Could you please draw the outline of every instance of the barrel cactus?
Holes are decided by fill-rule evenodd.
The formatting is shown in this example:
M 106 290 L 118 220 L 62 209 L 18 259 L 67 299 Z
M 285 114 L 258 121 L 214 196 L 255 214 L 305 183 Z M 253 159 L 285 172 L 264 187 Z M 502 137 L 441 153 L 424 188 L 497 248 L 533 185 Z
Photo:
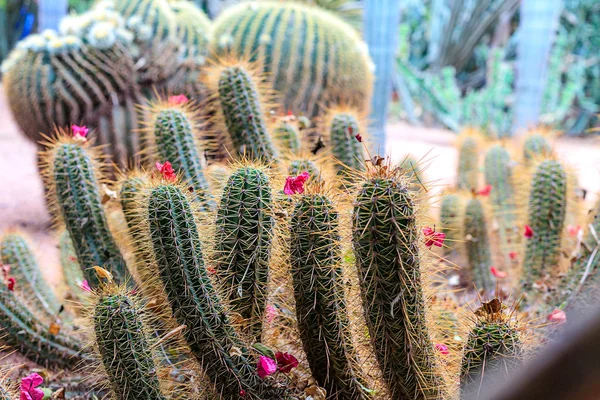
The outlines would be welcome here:
M 373 80 L 371 72 L 372 64 L 366 46 L 360 39 L 356 31 L 333 14 L 321 9 L 297 3 L 268 1 L 264 2 L 243 3 L 225 10 L 215 21 L 211 50 L 218 55 L 231 54 L 260 62 L 273 88 L 282 93 L 284 109 L 313 116 L 319 114 L 319 107 L 331 104 L 345 104 L 352 105 L 366 112 L 369 106 Z
M 422 262 L 419 243 L 422 239 L 416 216 L 414 196 L 401 172 L 386 165 L 368 166 L 367 175 L 360 183 L 360 188 L 354 204 L 353 221 L 353 242 L 365 317 L 375 350 L 375 355 L 392 398 L 422 399 L 443 397 L 446 389 L 434 346 L 430 339 L 425 307 L 425 298 L 421 274 Z

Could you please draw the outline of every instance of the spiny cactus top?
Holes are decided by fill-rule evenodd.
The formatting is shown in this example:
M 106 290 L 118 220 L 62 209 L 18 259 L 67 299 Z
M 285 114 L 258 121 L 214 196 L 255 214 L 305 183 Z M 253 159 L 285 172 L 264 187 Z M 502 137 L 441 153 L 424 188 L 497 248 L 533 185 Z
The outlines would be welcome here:
M 301 147 L 301 141 L 300 134 L 295 126 L 285 121 L 281 121 L 273 130 L 273 135 L 275 139 L 278 143 L 280 148 L 283 150 L 290 152 L 294 154 L 299 152 Z
M 537 134 L 535 133 L 528 135 L 523 143 L 523 156 L 526 162 L 529 162 L 537 157 L 549 157 L 552 153 L 552 147 L 549 142 L 547 137 L 542 134 Z
M 446 243 L 446 249 L 449 251 L 456 248 L 459 244 L 464 239 L 461 235 L 463 229 L 462 222 L 464 202 L 460 195 L 453 193 L 447 193 L 441 198 L 440 213 L 441 230 L 445 235 Z
M 366 383 L 362 380 L 358 358 L 352 341 L 342 266 L 338 213 L 329 197 L 324 193 L 303 194 L 294 207 L 290 225 L 290 257 L 293 280 L 298 325 L 303 345 L 313 376 L 320 385 L 326 389 L 330 399 L 365 399 L 369 397 L 365 389 Z
M 425 313 L 425 302 L 421 274 L 421 257 L 419 253 L 419 243 L 422 239 L 416 216 L 415 205 L 408 183 L 400 175 L 400 171 L 382 166 L 368 166 L 367 175 L 361 183 L 354 205 L 353 222 L 353 242 L 363 301 L 364 312 L 377 359 L 392 398 L 428 399 L 442 397 L 445 389 L 433 344 L 430 339 Z
M 494 288 L 495 283 L 490 271 L 490 267 L 492 266 L 490 246 L 488 236 L 488 229 L 487 220 L 482 202 L 477 198 L 473 198 L 467 202 L 464 214 L 464 219 L 463 236 L 469 264 L 469 271 L 473 282 L 478 290 L 485 289 L 490 293 Z
M 526 281 L 531 284 L 548 273 L 555 271 L 560 255 L 560 248 L 567 205 L 567 178 L 566 173 L 561 163 L 555 160 L 545 160 L 538 164 L 531 179 L 531 186 L 529 195 L 528 214 L 527 223 L 532 231 L 532 236 L 526 239 L 526 248 L 523 267 Z
M 48 191 L 50 203 L 54 206 L 58 224 L 64 224 L 73 242 L 79 263 L 88 282 L 96 287 L 100 280 L 92 268 L 99 265 L 113 274 L 115 282 L 125 282 L 130 276 L 119 249 L 109 229 L 102 203 L 99 186 L 103 179 L 100 163 L 96 149 L 92 148 L 69 135 L 66 131 L 58 130 L 55 142 L 49 143 L 48 150 L 42 153 L 41 163 L 44 170 L 45 184 Z
M 237 56 L 244 56 L 263 63 L 263 67 L 275 89 L 284 94 L 283 105 L 285 110 L 291 110 L 296 113 L 303 112 L 310 116 L 316 115 L 321 107 L 330 104 L 351 104 L 363 111 L 367 110 L 370 102 L 372 79 L 372 64 L 366 46 L 359 38 L 355 30 L 331 13 L 318 8 L 289 1 L 285 2 L 266 1 L 241 4 L 225 10 L 215 21 L 215 29 L 210 49 L 220 55 L 232 53 Z
M 96 345 L 105 372 L 108 376 L 110 389 L 118 399 L 127 400 L 147 399 L 152 400 L 166 400 L 166 396 L 162 396 L 158 372 L 158 367 L 152 352 L 149 329 L 145 320 L 144 311 L 125 290 L 116 290 L 105 288 L 96 300 L 92 319 Z
M 523 355 L 523 346 L 520 332 L 514 320 L 504 312 L 503 307 L 498 299 L 493 299 L 476 311 L 475 323 L 470 331 L 464 348 L 461 369 L 460 381 L 461 385 L 461 398 L 475 398 L 480 388 L 495 382 L 503 380 L 521 364 Z
M 355 114 L 350 112 L 333 113 L 329 120 L 329 128 L 332 155 L 344 165 L 337 166 L 339 170 L 344 170 L 347 168 L 358 170 L 363 169 L 364 163 L 362 136 L 364 133 L 360 127 L 359 120 Z M 357 137 L 361 137 L 360 141 Z

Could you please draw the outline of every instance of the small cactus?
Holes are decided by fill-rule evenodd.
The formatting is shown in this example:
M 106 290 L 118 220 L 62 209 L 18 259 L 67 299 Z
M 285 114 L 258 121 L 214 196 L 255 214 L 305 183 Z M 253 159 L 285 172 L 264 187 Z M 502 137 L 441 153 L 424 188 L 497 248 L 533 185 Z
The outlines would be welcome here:
M 59 234 L 59 253 L 63 274 L 71 295 L 73 298 L 83 302 L 86 297 L 85 292 L 82 285 L 85 278 L 77 260 L 76 253 L 69 235 L 68 231 L 64 230 Z
M 92 267 L 99 266 L 111 272 L 116 283 L 124 282 L 130 277 L 124 260 L 109 228 L 103 206 L 99 186 L 103 178 L 97 151 L 71 137 L 64 131 L 58 130 L 56 140 L 48 145 L 48 150 L 42 153 L 42 165 L 44 169 L 45 184 L 49 194 L 49 201 L 56 209 L 55 214 L 60 224 L 64 224 L 69 233 L 85 278 L 92 287 L 99 285 L 99 279 Z
M 322 181 L 322 178 L 320 169 L 315 161 L 309 158 L 293 158 L 288 164 L 288 176 L 297 176 L 304 172 L 304 171 L 308 172 L 310 177 L 309 180 Z
M 328 122 L 327 128 L 330 134 L 331 149 L 332 155 L 342 164 L 336 164 L 337 171 L 348 172 L 351 170 L 364 170 L 364 161 L 363 144 L 357 139 L 357 135 L 363 139 L 361 135 L 365 135 L 359 122 L 359 118 L 352 111 L 342 112 L 333 111 L 327 120 Z
M 523 262 L 524 278 L 529 285 L 548 274 L 554 272 L 560 257 L 562 234 L 567 207 L 567 177 L 563 166 L 557 161 L 549 159 L 541 162 L 536 167 L 532 177 L 529 198 L 527 223 L 532 232 L 532 236 L 526 239 L 526 248 Z
M 325 193 L 303 194 L 296 204 L 290 221 L 290 256 L 298 325 L 303 345 L 313 376 L 321 387 L 325 388 L 331 399 L 365 399 L 369 397 L 365 389 L 366 384 L 360 375 L 357 355 L 351 338 L 350 325 L 343 277 L 338 213 L 329 197 Z
M 477 189 L 479 182 L 478 183 L 479 171 L 479 141 L 476 135 L 469 132 L 465 132 L 459 141 L 458 158 L 457 187 L 460 190 L 471 191 Z
M 464 202 L 460 195 L 453 193 L 449 193 L 442 196 L 440 210 L 441 231 L 445 234 L 445 252 L 448 253 L 456 248 L 460 242 L 464 241 L 464 237 L 460 237 L 463 230 L 463 212 Z
M 96 346 L 105 372 L 108 377 L 110 388 L 116 398 L 126 400 L 142 399 L 157 400 L 166 400 L 167 397 L 162 394 L 158 372 L 157 363 L 153 354 L 147 326 L 145 312 L 127 292 L 105 286 L 96 301 L 92 318 Z
M 523 157 L 526 164 L 530 164 L 535 158 L 542 158 L 551 156 L 552 152 L 552 147 L 549 142 L 546 136 L 542 134 L 538 133 L 532 133 L 526 137 L 523 143 Z
M 481 388 L 499 380 L 505 380 L 510 373 L 521 364 L 523 355 L 523 346 L 520 332 L 514 321 L 503 310 L 499 300 L 495 299 L 482 306 L 476 313 L 475 325 L 470 330 L 463 352 L 463 356 L 461 364 L 460 383 L 461 398 L 476 398 Z
M 274 222 L 272 215 L 272 195 L 268 176 L 262 168 L 253 166 L 243 166 L 233 172 L 223 190 L 221 200 L 217 210 L 215 248 L 215 268 L 225 291 L 225 296 L 229 301 L 232 311 L 239 313 L 249 324 L 249 332 L 260 342 L 263 317 L 268 286 L 269 270 Z
M 294 125 L 286 121 L 280 121 L 277 126 L 273 130 L 273 136 L 275 140 L 278 144 L 281 149 L 291 153 L 296 154 L 300 152 L 301 146 L 301 139 L 300 134 L 297 129 Z
M 485 289 L 488 293 L 494 289 L 495 282 L 490 270 L 492 264 L 490 246 L 488 236 L 488 229 L 487 220 L 482 202 L 476 198 L 469 200 L 465 208 L 463 233 L 464 231 L 465 245 L 471 278 L 477 289 Z
M 415 212 L 415 203 L 407 181 L 400 176 L 398 170 L 375 166 L 368 168 L 367 177 L 362 181 L 354 204 L 353 223 L 353 241 L 365 316 L 376 356 L 392 398 L 422 399 L 443 397 L 445 390 L 444 382 L 436 356 L 436 351 L 429 337 L 429 329 L 426 319 L 425 302 L 421 274 L 421 259 L 419 248 L 421 237 Z

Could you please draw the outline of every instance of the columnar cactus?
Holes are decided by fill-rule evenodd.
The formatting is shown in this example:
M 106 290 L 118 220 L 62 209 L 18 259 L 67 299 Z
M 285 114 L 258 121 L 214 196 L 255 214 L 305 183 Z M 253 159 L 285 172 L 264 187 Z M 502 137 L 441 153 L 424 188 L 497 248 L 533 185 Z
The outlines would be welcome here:
M 289 152 L 295 154 L 299 152 L 301 148 L 301 139 L 300 134 L 294 125 L 288 122 L 284 121 L 280 121 L 277 126 L 273 130 L 273 136 L 275 140 L 278 144 L 281 149 Z
M 126 400 L 142 399 L 157 400 L 166 400 L 166 396 L 161 393 L 161 387 L 158 375 L 158 364 L 153 354 L 144 309 L 138 305 L 133 297 L 127 294 L 125 290 L 117 290 L 108 287 L 103 289 L 95 303 L 92 317 L 95 342 L 104 370 L 108 378 L 110 388 L 116 398 Z
M 250 67 L 243 64 L 234 62 L 216 66 L 212 72 L 208 74 L 207 82 L 208 88 L 219 94 L 215 101 L 216 112 L 221 115 L 220 125 L 224 124 L 232 143 L 235 153 L 245 155 L 249 158 L 260 159 L 266 162 L 270 162 L 276 159 L 278 152 L 267 129 L 267 125 L 265 117 L 267 106 L 259 89 L 260 81 Z M 219 81 L 213 83 L 212 78 Z
M 381 166 L 369 167 L 367 177 L 361 184 L 354 206 L 353 223 L 353 243 L 363 301 L 364 313 L 375 350 L 375 354 L 392 398 L 422 399 L 443 397 L 445 388 L 426 320 L 425 302 L 422 285 L 419 243 L 421 237 L 415 213 L 415 203 L 407 182 L 399 176 L 401 172 Z
M 467 132 L 461 139 L 459 142 L 458 166 L 457 179 L 457 189 L 471 191 L 478 188 L 479 164 L 479 143 L 477 137 Z
M 316 193 L 303 195 L 296 204 L 290 221 L 290 258 L 294 289 L 298 325 L 303 345 L 313 376 L 319 385 L 327 390 L 328 398 L 337 399 L 364 399 L 369 397 L 365 389 L 366 385 L 360 374 L 357 356 L 352 342 L 342 267 L 338 212 L 327 194 Z
M 113 274 L 116 283 L 124 282 L 129 276 L 124 260 L 108 226 L 98 185 L 102 180 L 102 173 L 97 151 L 86 144 L 68 136 L 67 132 L 59 130 L 55 141 L 49 144 L 48 150 L 43 153 L 41 162 L 44 169 L 45 185 L 48 190 L 50 203 L 56 207 L 57 220 L 66 227 L 73 243 L 78 261 L 86 279 L 92 287 L 97 286 L 100 280 L 92 267 L 100 266 Z
M 442 196 L 440 210 L 441 231 L 445 234 L 445 251 L 449 252 L 456 248 L 458 244 L 465 239 L 461 235 L 463 228 L 463 212 L 464 202 L 460 195 L 453 193 L 449 193 Z
M 545 275 L 554 271 L 560 256 L 562 234 L 567 205 L 567 178 L 566 173 L 559 161 L 549 159 L 541 162 L 535 168 L 532 178 L 529 199 L 527 223 L 532 232 L 531 237 L 526 239 L 526 249 L 523 262 L 524 276 L 527 283 L 531 284 Z
M 82 302 L 86 299 L 85 291 L 82 286 L 84 279 L 85 279 L 83 273 L 77 260 L 77 256 L 70 237 L 68 231 L 64 230 L 58 235 L 59 239 L 59 245 L 58 243 L 60 261 L 64 277 L 72 297 Z
M 226 10 L 217 18 L 210 49 L 218 55 L 231 54 L 261 62 L 270 82 L 277 91 L 284 94 L 282 101 L 285 110 L 291 110 L 298 115 L 302 112 L 310 116 L 317 115 L 320 107 L 332 104 L 351 104 L 363 111 L 368 111 L 372 87 L 371 61 L 366 47 L 354 29 L 331 13 L 318 8 L 292 2 L 279 2 L 271 1 L 233 6 Z
M 189 198 L 179 187 L 172 184 L 158 183 L 148 191 L 146 212 L 148 221 L 148 233 L 155 259 L 158 274 L 166 292 L 174 316 L 178 323 L 187 326 L 183 334 L 191 351 L 215 386 L 218 393 L 227 399 L 243 399 L 286 398 L 285 390 L 276 388 L 268 381 L 259 379 L 248 350 L 232 326 L 221 299 L 212 283 L 205 265 L 202 247 Z
M 341 164 L 336 164 L 336 168 L 340 171 L 348 171 L 348 169 L 360 170 L 364 169 L 364 162 L 363 145 L 356 137 L 356 135 L 364 135 L 359 123 L 359 120 L 355 114 L 351 112 L 342 112 L 332 114 L 328 120 L 329 122 L 327 127 L 330 133 L 331 150 L 332 154 Z
M 549 157 L 552 153 L 552 147 L 549 142 L 546 136 L 539 133 L 533 133 L 528 135 L 523 143 L 523 156 L 526 163 L 530 163 L 534 159 L 537 157 Z
M 490 247 L 487 230 L 488 229 L 487 220 L 482 202 L 476 198 L 469 200 L 465 208 L 463 233 L 471 278 L 477 289 L 484 289 L 489 292 L 494 289 L 495 283 L 490 271 L 492 264 Z
M 476 398 L 482 387 L 504 379 L 522 363 L 523 346 L 520 332 L 514 321 L 502 310 L 498 299 L 495 299 L 485 304 L 477 312 L 475 324 L 470 331 L 464 349 L 461 365 L 460 386 L 461 398 Z
M 260 341 L 262 329 L 262 322 L 268 285 L 272 238 L 274 223 L 272 215 L 272 196 L 269 179 L 264 170 L 260 167 L 244 166 L 233 172 L 224 188 L 217 212 L 215 242 L 215 268 L 225 291 L 225 297 L 229 299 L 231 310 L 240 314 L 248 323 L 252 336 Z
M 74 338 L 60 334 L 53 334 L 49 326 L 40 322 L 15 295 L 6 285 L 0 283 L 0 324 L 2 331 L 1 342 L 9 347 L 18 349 L 25 357 L 41 365 L 52 368 L 73 368 L 86 357 L 81 352 L 81 344 Z
M 151 151 L 153 157 L 161 162 L 167 161 L 171 162 L 173 168 L 193 190 L 202 210 L 208 212 L 214 205 L 204 173 L 197 140 L 198 134 L 196 125 L 198 114 L 193 105 L 187 103 L 177 104 L 167 101 L 160 101 L 149 105 L 149 117 L 150 121 L 146 129 L 148 135 L 152 137 L 151 141 L 153 145 Z
M 45 280 L 35 257 L 24 236 L 16 232 L 12 232 L 4 235 L 0 240 L 0 253 L 2 263 L 10 266 L 10 274 L 19 283 L 15 285 L 15 291 L 18 297 L 24 299 L 26 303 L 47 321 L 54 321 L 61 307 L 61 303 Z

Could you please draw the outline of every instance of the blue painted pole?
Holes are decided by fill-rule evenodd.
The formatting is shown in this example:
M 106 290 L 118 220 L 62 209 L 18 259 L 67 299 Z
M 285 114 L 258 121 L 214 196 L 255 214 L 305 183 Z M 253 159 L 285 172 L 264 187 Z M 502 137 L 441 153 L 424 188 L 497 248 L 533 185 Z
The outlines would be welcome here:
M 400 8 L 401 0 L 366 0 L 364 8 L 364 35 L 372 59 L 375 65 L 375 79 L 370 118 L 371 122 L 371 135 L 373 139 L 375 150 L 385 149 L 385 124 L 392 92 L 392 84 L 395 68 L 395 63 L 397 46 L 398 30 L 400 19 Z
M 60 22 L 67 14 L 68 8 L 68 0 L 39 0 L 38 7 L 38 30 L 41 32 L 47 29 L 57 30 Z

